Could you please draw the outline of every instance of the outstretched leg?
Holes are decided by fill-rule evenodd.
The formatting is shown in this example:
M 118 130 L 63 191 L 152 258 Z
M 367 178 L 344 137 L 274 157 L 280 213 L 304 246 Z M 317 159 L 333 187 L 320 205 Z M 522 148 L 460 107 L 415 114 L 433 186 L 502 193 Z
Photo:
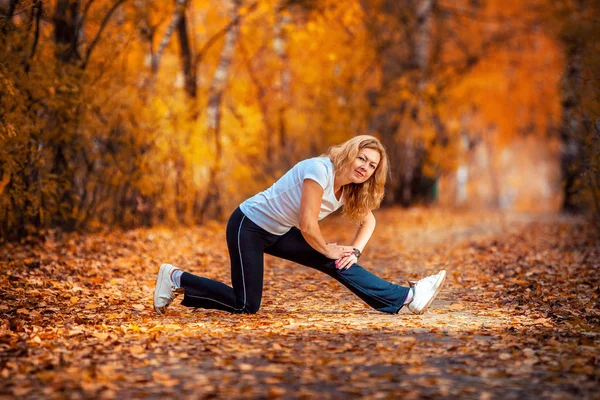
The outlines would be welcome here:
M 293 228 L 270 247 L 265 248 L 266 253 L 316 269 L 327 274 L 340 282 L 370 306 L 376 310 L 388 313 L 397 313 L 404 304 L 409 292 L 410 288 L 393 284 L 371 273 L 358 264 L 354 264 L 348 269 L 341 271 L 335 268 L 335 261 L 326 257 L 314 249 L 306 242 L 299 229 Z

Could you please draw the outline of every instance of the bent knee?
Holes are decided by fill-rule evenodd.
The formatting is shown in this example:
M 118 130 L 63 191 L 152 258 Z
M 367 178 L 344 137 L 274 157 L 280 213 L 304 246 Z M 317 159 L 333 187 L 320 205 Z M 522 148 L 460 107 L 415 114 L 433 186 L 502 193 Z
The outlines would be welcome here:
M 251 314 L 255 314 L 259 311 L 260 307 L 260 303 L 257 304 L 247 303 L 244 308 L 243 311 L 245 313 Z

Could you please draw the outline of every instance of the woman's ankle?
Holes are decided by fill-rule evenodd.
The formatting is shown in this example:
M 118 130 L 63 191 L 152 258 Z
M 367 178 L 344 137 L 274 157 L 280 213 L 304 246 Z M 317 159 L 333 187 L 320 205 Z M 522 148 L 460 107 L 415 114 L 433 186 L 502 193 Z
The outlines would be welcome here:
M 174 269 L 171 273 L 170 277 L 171 281 L 176 288 L 181 288 L 181 275 L 185 272 L 180 269 Z

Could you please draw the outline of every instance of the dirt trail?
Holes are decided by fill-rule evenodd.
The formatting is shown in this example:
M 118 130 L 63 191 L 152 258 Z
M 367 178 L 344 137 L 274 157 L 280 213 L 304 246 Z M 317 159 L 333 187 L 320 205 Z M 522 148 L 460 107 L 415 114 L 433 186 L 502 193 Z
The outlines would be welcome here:
M 267 257 L 262 310 L 256 315 L 232 315 L 217 311 L 193 310 L 174 304 L 166 316 L 156 316 L 150 305 L 157 265 L 167 261 L 207 277 L 229 281 L 223 223 L 188 229 L 156 229 L 111 234 L 51 236 L 47 241 L 0 246 L 0 298 L 0 396 L 35 398 L 202 398 L 206 397 L 261 398 L 334 398 L 367 397 L 510 399 L 535 398 L 600 398 L 600 369 L 599 244 L 592 227 L 583 220 L 560 216 L 477 213 L 422 209 L 408 210 L 391 209 L 377 212 L 378 228 L 360 263 L 382 277 L 400 284 L 446 268 L 449 276 L 443 291 L 427 313 L 418 317 L 403 310 L 396 316 L 372 311 L 331 278 L 318 275 L 311 269 Z M 344 243 L 352 238 L 353 227 L 336 217 L 324 225 L 326 240 Z

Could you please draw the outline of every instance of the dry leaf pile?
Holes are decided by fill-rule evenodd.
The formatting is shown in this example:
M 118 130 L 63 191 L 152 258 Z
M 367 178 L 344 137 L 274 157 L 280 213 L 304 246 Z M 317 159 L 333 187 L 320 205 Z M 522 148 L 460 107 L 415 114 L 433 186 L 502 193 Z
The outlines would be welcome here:
M 307 268 L 273 258 L 266 259 L 263 307 L 257 315 L 233 315 L 218 311 L 192 310 L 175 303 L 165 316 L 154 315 L 151 297 L 159 263 L 168 261 L 196 274 L 229 282 L 229 270 L 223 223 L 184 229 L 153 229 L 85 235 L 51 233 L 43 242 L 34 238 L 0 247 L 0 396 L 34 398 L 290 397 L 295 398 L 401 397 L 406 398 L 441 397 L 478 398 L 600 398 L 600 245 L 591 224 L 572 217 L 484 214 L 415 209 L 407 211 L 392 209 L 377 212 L 378 228 L 361 261 L 365 267 L 399 284 L 446 268 L 448 277 L 445 288 L 426 315 L 416 316 L 402 310 L 399 315 L 385 315 L 369 309 L 334 280 Z M 352 227 L 334 216 L 324 227 L 326 239 L 343 243 L 352 237 Z

